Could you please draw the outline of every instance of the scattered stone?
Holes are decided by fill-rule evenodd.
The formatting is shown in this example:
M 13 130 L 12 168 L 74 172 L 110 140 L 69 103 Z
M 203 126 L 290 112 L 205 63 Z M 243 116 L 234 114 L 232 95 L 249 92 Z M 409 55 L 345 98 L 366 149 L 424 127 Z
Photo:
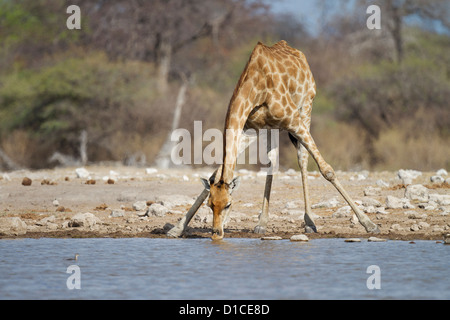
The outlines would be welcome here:
M 26 234 L 27 230 L 27 224 L 18 217 L 3 217 L 1 218 L 0 219 L 0 233 L 7 235 L 21 235 Z
M 155 168 L 146 168 L 146 174 L 151 174 L 156 173 L 159 171 Z
M 123 217 L 125 213 L 125 211 L 121 209 L 113 209 L 110 215 L 112 217 Z
M 54 223 L 56 219 L 56 218 L 53 214 L 52 216 L 46 217 L 36 222 L 35 224 L 39 226 L 45 226 L 49 224 L 50 223 L 54 224 Z
M 416 211 L 408 211 L 404 213 L 406 214 L 405 215 L 409 216 L 408 217 L 408 219 L 425 219 L 427 218 L 427 214 L 423 213 L 423 214 L 415 212 Z
M 178 206 L 186 206 L 191 205 L 194 203 L 194 199 L 188 196 L 184 195 L 162 195 L 156 197 L 155 202 L 160 204 L 164 206 L 169 209 L 171 209 Z
M 298 234 L 300 235 L 293 235 L 290 239 L 290 241 L 309 241 L 309 239 L 306 235 L 302 234 Z
M 390 195 L 386 197 L 386 208 L 389 209 L 413 209 L 414 207 L 409 201 L 409 199 L 403 198 L 401 199 L 394 196 L 390 196 Z
M 52 203 L 54 206 L 58 207 L 60 205 L 58 200 L 55 199 Z
M 304 202 L 300 200 L 293 200 L 295 201 L 290 201 L 285 204 L 285 208 L 288 209 L 296 209 L 304 207 Z
M 428 228 L 431 226 L 426 222 L 422 221 L 418 223 L 419 229 L 423 229 Z
M 69 223 L 69 227 L 85 227 L 90 228 L 94 227 L 97 223 L 101 223 L 101 220 L 91 213 L 78 213 L 72 217 Z
M 95 185 L 96 184 L 96 180 L 92 179 L 89 179 L 84 183 L 90 185 Z
M 444 237 L 444 244 L 450 244 L 450 234 L 445 234 Z
M 435 175 L 430 177 L 430 181 L 433 183 L 442 183 L 446 180 L 441 176 L 439 175 Z
M 420 228 L 418 224 L 413 224 L 410 228 L 411 231 L 415 232 L 420 230 Z
M 163 205 L 156 203 L 155 203 L 150 206 L 149 206 L 147 211 L 147 215 L 150 216 L 164 217 L 168 211 L 168 208 Z
M 381 188 L 378 188 L 370 186 L 364 189 L 364 195 L 367 196 L 376 196 L 380 194 L 381 192 Z
M 75 172 L 78 178 L 85 179 L 89 177 L 90 173 L 84 168 L 79 168 L 75 169 Z
M 312 209 L 321 208 L 333 208 L 337 207 L 340 203 L 336 197 L 334 198 L 332 198 L 332 199 L 320 202 L 311 206 Z
M 381 179 L 380 179 L 376 181 L 376 185 L 380 187 L 389 187 L 389 183 L 388 183 Z
M 386 242 L 386 239 L 379 238 L 375 237 L 371 236 L 373 237 L 369 237 L 368 240 L 370 242 Z
M 350 239 L 345 239 L 345 242 L 360 242 L 362 241 L 358 238 L 348 238 Z
M 267 237 L 262 237 L 261 240 L 282 240 L 282 237 L 278 236 L 265 236 Z
M 352 210 L 350 206 L 345 206 L 340 208 L 332 214 L 332 217 L 335 218 L 349 217 L 351 213 Z
M 429 198 L 429 190 L 424 186 L 420 184 L 415 184 L 417 185 L 407 185 L 405 193 L 405 197 L 411 200 L 415 200 L 425 202 L 427 202 Z
M 203 206 L 201 207 L 200 207 L 197 213 L 194 217 L 194 220 L 208 224 L 211 224 L 213 220 L 213 216 L 212 211 L 208 206 Z
M 443 176 L 447 176 L 448 174 L 448 173 L 445 169 L 441 168 L 443 169 L 439 169 L 436 173 L 436 175 Z
M 138 201 L 134 203 L 133 204 L 132 206 L 135 211 L 141 211 L 146 209 L 147 207 L 147 202 L 145 201 Z
M 114 184 L 115 182 L 116 181 L 110 178 L 108 178 L 107 183 L 108 184 Z
M 429 200 L 432 201 L 433 201 L 442 206 L 450 206 L 450 194 L 446 195 L 442 194 L 429 194 Z
M 26 186 L 30 186 L 32 184 L 32 180 L 30 178 L 26 177 L 24 177 L 22 181 L 22 185 Z
M 404 185 L 407 185 L 412 183 L 412 179 L 413 180 L 422 175 L 422 172 L 414 170 L 406 170 L 400 169 L 397 174 L 398 176 L 402 181 Z
M 378 200 L 368 197 L 364 197 L 362 200 L 362 205 L 365 206 L 381 207 L 383 205 Z
M 392 226 L 391 224 L 390 230 L 395 231 L 402 231 L 404 230 L 403 227 L 400 226 L 400 224 L 393 224 Z

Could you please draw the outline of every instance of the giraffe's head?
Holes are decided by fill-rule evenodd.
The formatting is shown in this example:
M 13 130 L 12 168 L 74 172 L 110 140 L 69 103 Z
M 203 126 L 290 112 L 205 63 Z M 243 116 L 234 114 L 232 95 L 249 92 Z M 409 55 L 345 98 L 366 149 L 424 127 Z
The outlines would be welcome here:
M 213 213 L 213 217 L 212 240 L 219 240 L 223 238 L 224 234 L 223 227 L 231 206 L 232 198 L 231 196 L 232 192 L 238 188 L 240 183 L 240 177 L 235 177 L 230 184 L 226 183 L 222 180 L 217 183 L 201 178 L 202 182 L 206 189 L 210 191 L 208 202 L 208 206 L 212 209 Z

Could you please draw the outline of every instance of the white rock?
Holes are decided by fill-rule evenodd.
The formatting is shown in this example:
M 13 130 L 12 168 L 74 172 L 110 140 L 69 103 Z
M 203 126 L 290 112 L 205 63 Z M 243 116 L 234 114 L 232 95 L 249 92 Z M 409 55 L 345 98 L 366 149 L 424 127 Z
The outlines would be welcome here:
M 400 169 L 397 174 L 399 178 L 403 181 L 403 184 L 408 185 L 406 184 L 411 184 L 413 180 L 422 175 L 422 172 L 414 170 L 406 170 Z
M 302 234 L 298 234 L 300 235 L 293 235 L 290 239 L 290 241 L 309 241 L 309 239 L 306 235 Z
M 369 237 L 368 240 L 370 242 L 386 242 L 386 239 L 379 238 L 375 237 Z
M 58 207 L 60 205 L 58 200 L 55 199 L 52 203 L 54 206 Z
M 448 173 L 445 169 L 441 168 L 443 169 L 439 169 L 436 173 L 436 175 L 443 176 L 447 176 L 448 174 Z
M 294 209 L 303 208 L 304 206 L 304 205 L 303 201 L 299 200 L 293 200 L 295 201 L 290 201 L 285 204 L 285 208 L 288 209 Z
M 426 222 L 422 221 L 418 223 L 420 229 L 423 229 L 428 228 L 431 226 Z
M 391 224 L 390 230 L 397 231 L 402 231 L 404 230 L 403 227 L 400 226 L 400 224 L 393 224 L 392 226 Z
M 441 176 L 439 175 L 435 175 L 430 177 L 430 181 L 434 183 L 442 183 L 446 180 Z
M 282 237 L 276 236 L 265 236 L 267 237 L 262 237 L 261 240 L 282 240 Z
M 399 209 L 403 208 L 403 203 L 400 198 L 394 197 L 396 196 L 390 196 L 390 195 L 386 197 L 386 207 L 389 209 Z
M 350 206 L 347 205 L 347 206 L 342 207 L 335 211 L 332 215 L 333 218 L 349 217 L 351 213 L 352 210 Z
M 427 202 L 429 198 L 429 190 L 424 186 L 420 184 L 416 184 L 414 185 L 408 185 L 405 192 L 405 197 L 411 200 L 415 200 Z
M 390 196 L 390 195 L 386 197 L 386 208 L 389 209 L 403 209 L 401 208 L 408 209 L 413 209 L 414 207 L 409 201 L 409 199 L 405 198 L 403 198 L 401 199 L 394 196 Z
M 423 213 L 423 214 L 415 212 L 416 211 L 409 211 L 405 212 L 405 215 L 407 215 L 408 219 L 425 219 L 427 218 L 427 214 Z
M 285 172 L 285 174 L 290 175 L 296 175 L 297 173 L 297 171 L 291 168 L 289 169 Z
M 153 204 L 149 206 L 147 211 L 147 215 L 150 216 L 164 217 L 168 211 L 168 210 L 169 209 L 162 205 L 157 203 L 153 203 Z
M 69 223 L 70 228 L 71 227 L 85 227 L 90 228 L 94 227 L 97 223 L 101 223 L 101 220 L 91 213 L 78 213 L 72 217 Z
M 336 197 L 334 198 L 332 198 L 332 199 L 320 202 L 311 206 L 312 209 L 319 208 L 334 208 L 338 206 L 340 202 L 338 201 Z
M 2 233 L 6 235 L 21 235 L 26 234 L 27 230 L 27 224 L 18 217 L 4 217 L 0 218 L 0 233 Z
M 195 202 L 192 198 L 185 195 L 160 195 L 162 196 L 157 196 L 154 201 L 170 209 L 179 206 L 191 205 Z
M 141 211 L 146 209 L 147 208 L 147 204 L 146 201 L 138 201 L 134 203 L 133 204 L 132 206 L 135 211 Z
M 450 234 L 446 234 L 445 236 L 444 234 L 444 244 L 450 244 Z
M 449 195 L 439 194 L 429 194 L 429 200 L 432 201 L 433 201 L 442 206 L 450 206 L 450 193 Z
M 76 170 L 75 168 L 75 172 L 78 178 L 80 178 L 84 179 L 89 177 L 90 173 L 84 168 L 77 168 Z
M 36 225 L 43 226 L 45 226 L 49 224 L 49 223 L 53 223 L 56 219 L 57 218 L 53 215 L 42 219 L 37 222 L 36 221 Z
M 146 174 L 151 174 L 156 173 L 159 171 L 155 168 L 146 168 Z
M 378 200 L 368 197 L 364 197 L 362 200 L 362 205 L 365 206 L 369 206 L 380 207 L 383 205 Z
M 364 195 L 367 196 L 376 196 L 380 194 L 381 192 L 381 188 L 377 187 L 374 187 L 370 186 L 364 189 Z
M 113 209 L 110 215 L 112 217 L 120 217 L 124 216 L 125 212 L 124 210 L 120 209 Z
M 213 220 L 213 214 L 211 209 L 207 206 L 201 206 L 194 217 L 194 220 L 202 222 L 207 224 L 211 224 Z
M 381 179 L 380 179 L 376 181 L 377 186 L 382 187 L 389 187 L 389 183 L 388 183 Z

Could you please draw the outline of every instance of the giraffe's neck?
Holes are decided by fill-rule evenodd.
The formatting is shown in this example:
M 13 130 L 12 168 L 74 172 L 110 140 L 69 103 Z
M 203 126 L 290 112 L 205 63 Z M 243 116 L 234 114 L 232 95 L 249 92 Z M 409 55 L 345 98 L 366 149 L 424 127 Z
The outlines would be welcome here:
M 230 183 L 233 179 L 240 138 L 245 122 L 241 120 L 234 117 L 227 117 L 226 124 L 225 124 L 223 141 L 224 147 L 223 163 L 220 181 L 221 180 L 226 183 Z
M 260 79 L 255 71 L 254 63 L 252 62 L 252 58 L 255 54 L 256 47 L 255 47 L 233 93 L 228 109 L 225 122 L 225 126 L 223 136 L 223 163 L 221 175 L 218 174 L 219 179 L 216 178 L 216 182 L 221 180 L 226 183 L 230 183 L 233 179 L 240 139 L 244 126 L 253 107 L 257 105 L 258 93 L 266 88 L 257 85 Z

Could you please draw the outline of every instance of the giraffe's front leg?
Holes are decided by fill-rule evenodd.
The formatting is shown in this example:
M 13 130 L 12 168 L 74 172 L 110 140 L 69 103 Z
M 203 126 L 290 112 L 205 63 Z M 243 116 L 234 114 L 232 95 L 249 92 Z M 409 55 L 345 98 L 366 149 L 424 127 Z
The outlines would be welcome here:
M 262 209 L 260 214 L 259 217 L 258 225 L 255 227 L 254 232 L 260 234 L 264 234 L 266 231 L 267 224 L 269 215 L 269 207 L 270 195 L 273 177 L 273 175 L 268 173 L 266 177 L 265 189 L 264 194 Z
M 265 185 L 264 195 L 262 208 L 261 212 L 259 216 L 259 221 L 257 225 L 254 230 L 255 233 L 264 234 L 266 230 L 267 224 L 269 217 L 269 210 L 270 196 L 273 178 L 273 174 L 274 170 L 278 167 L 278 141 L 272 141 L 272 134 L 269 130 L 269 135 L 267 139 L 267 146 L 268 152 L 267 154 L 270 161 L 270 166 L 267 173 Z

